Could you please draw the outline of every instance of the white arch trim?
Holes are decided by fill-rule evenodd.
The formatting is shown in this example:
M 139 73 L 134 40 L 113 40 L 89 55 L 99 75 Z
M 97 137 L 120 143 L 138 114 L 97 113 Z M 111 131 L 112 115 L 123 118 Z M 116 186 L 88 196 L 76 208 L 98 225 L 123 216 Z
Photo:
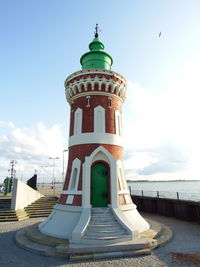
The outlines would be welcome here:
M 89 208 L 91 207 L 90 200 L 91 193 L 89 189 L 87 188 L 91 188 L 91 166 L 93 162 L 97 160 L 101 160 L 101 159 L 105 161 L 109 164 L 110 170 L 110 183 L 111 189 L 110 187 L 111 199 L 111 207 L 114 208 L 118 207 L 118 203 L 117 184 L 117 175 L 116 160 L 104 147 L 100 146 L 95 150 L 93 151 L 89 157 L 85 157 L 85 161 L 83 164 L 83 203 L 82 201 L 83 208 Z M 104 155 L 104 157 L 100 158 L 98 156 L 98 152 L 100 155 L 100 153 Z

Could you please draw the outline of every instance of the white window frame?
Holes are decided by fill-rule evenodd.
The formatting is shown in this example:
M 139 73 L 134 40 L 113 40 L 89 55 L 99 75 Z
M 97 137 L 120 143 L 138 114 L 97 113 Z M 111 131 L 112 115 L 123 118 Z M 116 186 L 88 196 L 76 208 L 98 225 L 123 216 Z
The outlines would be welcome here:
M 81 161 L 77 158 L 74 160 L 73 160 L 71 172 L 70 176 L 70 180 L 67 192 L 69 194 L 76 194 L 78 190 L 78 186 L 79 182 L 80 174 Z M 76 168 L 77 170 L 76 177 L 73 177 L 73 175 Z M 75 184 L 73 180 L 75 179 Z M 72 189 L 72 187 L 73 183 L 74 185 Z
M 123 164 L 121 160 L 118 160 L 117 163 L 117 174 L 119 181 L 120 187 L 120 192 L 119 190 L 120 195 L 122 193 L 129 193 L 128 187 L 127 184 L 125 177 L 124 172 Z
M 105 109 L 101 106 L 100 105 L 94 108 L 94 132 L 97 133 L 105 133 Z M 99 113 L 101 117 L 100 122 L 98 117 L 98 115 L 99 117 Z
M 74 135 L 78 135 L 78 134 L 82 133 L 82 109 L 78 108 L 78 110 L 77 108 L 74 114 Z
M 115 113 L 115 126 L 116 130 L 115 128 L 116 132 L 116 135 L 122 136 L 122 125 L 121 114 L 119 110 L 116 110 Z

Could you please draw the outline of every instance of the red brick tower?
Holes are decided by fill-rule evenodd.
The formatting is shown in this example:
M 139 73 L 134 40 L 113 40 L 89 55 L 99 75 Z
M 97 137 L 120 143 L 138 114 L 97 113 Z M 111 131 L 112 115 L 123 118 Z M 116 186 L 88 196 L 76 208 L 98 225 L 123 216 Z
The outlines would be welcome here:
M 68 166 L 64 186 L 59 201 L 51 215 L 45 222 L 40 225 L 40 230 L 45 233 L 53 236 L 67 238 L 76 243 L 90 242 L 87 239 L 87 228 L 92 220 L 92 214 L 97 212 L 100 217 L 109 211 L 112 216 L 116 219 L 125 232 L 123 235 L 124 240 L 130 240 L 139 232 L 146 230 L 149 226 L 147 222 L 141 217 L 131 199 L 124 174 L 123 162 L 122 123 L 122 105 L 125 99 L 126 93 L 126 81 L 123 76 L 111 70 L 112 60 L 111 56 L 104 51 L 104 45 L 99 41 L 97 27 L 95 37 L 89 46 L 90 51 L 85 54 L 81 57 L 82 70 L 72 74 L 65 80 L 66 96 L 67 100 L 71 107 L 70 122 L 69 147 L 69 155 Z M 97 239 L 93 238 L 93 242 L 99 243 Z

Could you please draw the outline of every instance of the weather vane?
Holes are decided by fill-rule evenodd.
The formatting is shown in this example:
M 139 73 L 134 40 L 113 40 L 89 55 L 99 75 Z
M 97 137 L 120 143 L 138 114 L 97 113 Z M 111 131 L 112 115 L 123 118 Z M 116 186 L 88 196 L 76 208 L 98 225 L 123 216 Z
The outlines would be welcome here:
M 95 32 L 95 38 L 98 38 L 98 32 L 100 32 L 101 31 L 98 26 L 98 24 L 96 24 L 95 30 L 94 34 Z

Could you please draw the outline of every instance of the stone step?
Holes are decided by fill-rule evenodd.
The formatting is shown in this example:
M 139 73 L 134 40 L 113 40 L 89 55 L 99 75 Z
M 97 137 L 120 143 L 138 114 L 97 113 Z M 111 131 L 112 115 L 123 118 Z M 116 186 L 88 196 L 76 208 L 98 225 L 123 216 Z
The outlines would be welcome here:
M 36 210 L 40 209 L 38 210 L 43 209 L 53 209 L 54 206 L 45 206 L 41 205 L 39 206 L 35 207 L 37 206 L 26 207 L 25 209 L 29 210 L 34 209 L 32 210 Z
M 49 202 L 56 201 L 59 199 L 57 198 L 42 198 L 35 201 L 40 202 Z
M 93 219 L 91 215 L 90 224 L 97 224 L 106 225 L 104 224 L 112 226 L 113 225 L 119 225 L 118 221 L 114 218 L 105 219 L 107 218 L 105 218 Z
M 54 203 L 58 201 L 56 200 L 46 200 L 40 201 L 42 200 L 37 200 L 33 203 Z
M 7 214 L 9 215 L 4 215 L 0 216 L 0 219 L 11 218 L 17 218 L 17 215 L 16 214 L 12 215 L 14 214 Z
M 105 233 L 103 232 L 108 233 L 120 233 L 122 231 L 126 233 L 126 230 L 123 228 L 119 226 L 118 226 L 117 230 L 115 227 L 114 229 L 111 227 L 88 227 L 86 231 L 89 232 L 96 232 Z
M 43 197 L 37 200 L 25 208 L 25 210 L 29 216 L 30 218 L 45 217 L 49 216 L 52 211 L 54 206 L 57 204 L 58 199 L 57 197 L 53 197 L 49 196 L 51 197 Z
M 17 215 L 15 214 L 8 214 L 6 215 L 0 215 L 0 219 L 9 218 L 15 218 L 16 217 L 17 219 Z
M 131 236 L 129 235 L 125 235 L 121 236 L 97 236 L 99 237 L 93 236 L 83 236 L 83 237 L 81 241 L 81 243 L 88 244 L 100 244 L 105 243 L 103 244 L 115 243 L 131 240 Z
M 45 210 L 29 210 L 25 212 L 33 214 L 38 213 L 36 214 L 43 213 L 50 213 L 51 211 L 52 210 L 47 210 L 43 209 Z
M 151 254 L 151 250 L 147 248 L 146 249 L 136 250 L 118 251 L 102 252 L 86 254 L 75 253 L 70 255 L 69 257 L 70 261 L 75 261 L 92 260 L 96 260 L 114 258 L 130 257 L 143 256 L 149 255 Z
M 113 219 L 113 214 L 108 214 L 110 213 L 102 215 L 92 214 L 91 216 L 93 220 L 97 219 L 98 221 L 100 218 L 109 219 Z
M 48 207 L 53 207 L 56 203 L 49 204 L 47 203 L 34 203 L 26 207 L 35 207 L 48 206 L 46 207 L 50 206 Z
M 3 215 L 6 214 L 4 215 L 9 214 L 15 214 L 15 211 L 10 210 L 6 210 L 4 211 L 0 211 L 0 215 Z
M 29 216 L 27 212 L 23 210 L 17 210 L 16 213 L 17 216 L 19 221 L 27 219 L 29 219 Z
M 97 209 L 92 208 L 92 214 L 112 214 L 111 210 L 108 208 L 103 208 L 105 209 L 99 208 L 95 208 Z
M 85 235 L 88 239 L 88 237 L 93 237 L 98 239 L 98 237 L 119 237 L 125 235 L 126 235 L 126 231 L 122 229 L 123 230 L 115 231 L 88 231 L 88 229 Z
M 37 201 L 33 203 L 36 204 L 41 204 L 39 203 L 46 204 L 53 204 L 58 202 L 56 201 L 52 200 L 54 201 Z
M 10 212 L 12 210 L 10 209 L 0 209 L 0 213 L 3 212 Z
M 0 210 L 3 209 L 7 208 L 8 209 L 12 208 L 11 207 L 11 205 L 3 205 L 1 206 L 0 204 Z
M 50 256 L 54 253 L 54 249 L 51 247 L 50 246 L 37 243 L 33 242 L 27 238 L 25 234 L 24 235 L 25 231 L 24 228 L 16 233 L 15 239 L 18 245 L 23 248 L 30 251 L 34 251 L 36 253 L 41 255 L 42 254 L 46 256 Z
M 53 205 L 44 205 L 40 204 L 42 205 L 37 205 L 36 207 L 36 205 L 25 207 L 25 209 L 47 209 L 45 208 L 50 209 L 51 209 L 55 206 Z
M 28 207 L 34 207 L 47 206 L 51 206 L 51 207 L 55 205 L 56 203 L 55 202 L 51 203 L 50 204 L 45 202 L 46 203 L 34 203 L 29 205 Z
M 38 211 L 26 211 L 26 213 L 30 215 L 31 214 L 41 214 L 46 213 L 50 214 L 51 212 L 51 210 L 42 210 Z
M 44 234 L 39 231 L 38 227 L 38 223 L 35 223 L 37 224 L 31 226 L 27 228 L 26 229 L 26 237 L 30 240 L 37 243 L 51 246 L 64 245 L 68 245 L 69 243 L 70 242 L 66 239 L 63 239 L 49 236 Z
M 29 214 L 29 218 L 36 218 L 43 217 L 47 217 L 51 214 L 49 213 L 45 213 L 41 214 Z
M 67 240 L 52 237 L 42 234 L 38 229 L 38 224 L 18 230 L 15 236 L 16 243 L 21 247 L 32 252 L 42 255 L 56 257 L 60 257 L 64 258 L 66 264 L 66 259 L 73 261 L 78 261 L 82 260 L 86 261 L 90 260 L 90 261 L 108 258 L 127 257 L 132 256 L 130 257 L 138 256 L 147 255 L 151 253 L 151 249 L 154 249 L 157 245 L 157 240 L 152 239 L 152 232 L 156 231 L 159 227 L 149 229 L 153 231 L 145 234 L 146 238 L 134 238 L 134 240 L 127 240 L 127 235 L 124 241 L 122 237 L 117 243 L 117 238 L 114 240 L 107 240 L 107 242 L 104 240 L 85 240 L 85 242 L 81 239 L 81 243 L 72 243 L 68 245 Z M 170 239 L 166 236 L 173 233 L 167 233 L 167 235 L 165 230 L 166 237 L 161 233 L 161 237 L 165 242 Z M 154 223 L 155 222 L 151 221 L 151 226 L 154 227 Z M 163 245 L 162 240 L 159 245 Z M 84 264 L 87 266 L 87 262 Z M 147 239 L 147 234 L 149 236 Z M 123 260 L 127 261 L 126 259 Z
M 116 226 L 110 225 L 100 225 L 96 224 L 98 225 L 88 225 L 88 228 L 86 229 L 91 230 L 97 231 L 95 230 L 98 229 L 98 231 L 104 231 L 105 229 L 109 231 L 109 230 L 114 231 L 121 230 L 122 228 L 121 226 L 117 224 Z
M 9 222 L 18 221 L 18 218 L 16 217 L 14 218 L 0 218 L 0 222 Z
M 28 215 L 24 216 L 26 215 L 22 216 L 16 216 L 18 217 L 18 221 L 20 221 L 25 220 L 30 218 Z
M 51 200 L 45 200 L 47 199 L 43 200 L 37 200 L 33 203 L 54 203 L 58 201 L 59 200 L 53 200 L 55 199 Z
M 55 203 L 58 202 L 56 200 L 52 200 L 46 201 L 47 200 L 43 201 L 37 200 L 31 204 L 40 204 L 38 203 L 46 204 L 44 203 L 48 204 Z
M 127 240 L 131 240 L 131 236 L 127 234 L 126 230 L 122 227 L 122 226 L 115 218 L 110 208 L 92 208 L 91 216 L 90 221 L 81 241 L 82 243 L 86 244 L 98 242 L 96 243 L 107 243 L 105 244 L 121 242 Z
M 34 211 L 47 210 L 51 210 L 54 208 L 52 207 L 42 207 L 34 208 L 36 207 L 33 207 L 29 208 L 25 208 L 25 210 L 30 211 Z

